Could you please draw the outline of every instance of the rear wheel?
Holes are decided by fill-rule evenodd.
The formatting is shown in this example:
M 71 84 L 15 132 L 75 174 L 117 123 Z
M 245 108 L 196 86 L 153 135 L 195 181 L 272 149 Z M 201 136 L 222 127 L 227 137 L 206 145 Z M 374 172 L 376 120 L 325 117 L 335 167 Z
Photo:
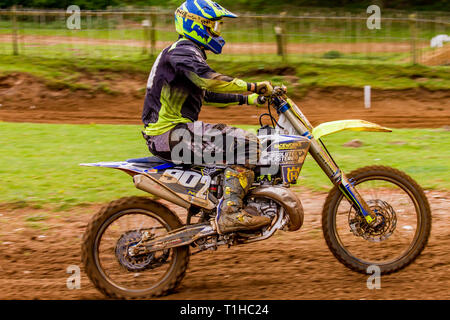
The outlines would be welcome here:
M 356 188 L 362 197 L 376 214 L 380 223 L 376 226 L 368 225 L 336 186 L 331 190 L 324 205 L 322 216 L 322 224 L 324 236 L 328 246 L 337 259 L 352 270 L 363 273 L 367 273 L 367 268 L 372 265 L 378 265 L 382 274 L 392 273 L 405 267 L 415 260 L 422 251 L 427 243 L 431 228 L 431 214 L 428 201 L 422 189 L 411 177 L 400 171 L 392 168 L 381 166 L 370 166 L 353 171 L 347 177 L 353 180 Z
M 148 298 L 168 294 L 179 285 L 185 274 L 189 260 L 189 247 L 185 246 L 161 251 L 149 254 L 137 256 L 130 255 L 129 249 L 139 241 L 144 233 L 155 237 L 164 235 L 172 230 L 182 227 L 182 223 L 175 214 L 162 204 L 147 198 L 139 197 L 130 197 L 111 202 L 99 211 L 91 220 L 84 235 L 82 247 L 82 258 L 86 273 L 96 288 L 109 297 L 125 299 Z

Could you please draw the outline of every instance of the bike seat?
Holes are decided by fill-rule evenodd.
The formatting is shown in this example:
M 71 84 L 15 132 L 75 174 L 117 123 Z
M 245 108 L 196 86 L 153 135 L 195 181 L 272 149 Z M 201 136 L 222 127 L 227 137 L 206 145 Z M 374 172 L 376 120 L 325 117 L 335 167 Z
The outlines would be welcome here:
M 149 157 L 130 159 L 125 161 L 132 164 L 135 166 L 145 168 L 152 168 L 159 167 L 156 169 L 162 169 L 171 168 L 177 166 L 173 162 L 166 160 L 156 156 L 153 156 Z M 198 165 L 199 167 L 212 168 L 224 168 L 227 166 L 225 165 Z M 187 169 L 193 166 L 192 164 L 182 164 L 180 165 Z
M 126 160 L 126 162 L 130 163 L 143 165 L 147 167 L 153 167 L 165 164 L 170 164 L 172 163 L 156 156 L 153 156 L 149 157 L 139 158 Z

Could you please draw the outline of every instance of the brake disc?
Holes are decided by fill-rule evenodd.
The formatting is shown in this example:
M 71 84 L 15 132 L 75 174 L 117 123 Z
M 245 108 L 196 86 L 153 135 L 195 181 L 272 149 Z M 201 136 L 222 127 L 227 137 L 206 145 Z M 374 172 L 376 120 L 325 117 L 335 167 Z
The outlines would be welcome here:
M 120 265 L 126 269 L 131 272 L 137 272 L 149 269 L 157 268 L 167 262 L 170 254 L 170 250 L 164 250 L 159 257 L 156 256 L 157 252 L 154 252 L 146 254 L 131 256 L 129 250 L 129 249 L 137 244 L 141 241 L 143 234 L 145 230 L 137 231 L 138 230 L 134 230 L 123 233 L 117 242 L 115 250 L 115 254 L 117 259 Z
M 384 201 L 378 199 L 368 201 L 367 203 L 370 208 L 375 214 L 377 218 L 375 224 L 368 224 L 366 220 L 360 216 L 357 212 L 353 210 L 353 206 L 350 210 L 348 219 L 350 228 L 352 233 L 365 239 L 366 240 L 374 242 L 380 242 L 385 240 L 391 236 L 395 230 L 397 222 L 396 214 L 391 205 Z

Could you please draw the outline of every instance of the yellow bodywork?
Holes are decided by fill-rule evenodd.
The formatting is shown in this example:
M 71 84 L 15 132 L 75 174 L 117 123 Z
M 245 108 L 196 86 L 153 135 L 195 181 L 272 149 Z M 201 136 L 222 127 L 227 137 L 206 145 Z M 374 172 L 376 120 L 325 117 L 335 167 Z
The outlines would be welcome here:
M 392 132 L 392 130 L 388 128 L 366 121 L 362 120 L 338 120 L 340 121 L 335 121 L 323 123 L 319 125 L 313 129 L 312 134 L 315 139 L 319 139 L 324 136 L 338 132 L 347 130 L 358 131 L 386 132 Z

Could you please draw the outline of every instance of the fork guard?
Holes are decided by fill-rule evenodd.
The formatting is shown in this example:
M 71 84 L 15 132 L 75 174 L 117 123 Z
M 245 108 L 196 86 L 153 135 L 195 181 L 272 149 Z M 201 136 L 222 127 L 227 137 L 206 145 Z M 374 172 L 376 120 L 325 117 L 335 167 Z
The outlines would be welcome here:
M 246 197 L 260 197 L 269 198 L 275 201 L 283 207 L 289 218 L 286 226 L 288 231 L 294 231 L 298 230 L 302 226 L 304 218 L 304 213 L 303 208 L 301 202 L 295 194 L 295 193 L 287 188 L 283 187 L 273 186 L 261 186 L 263 187 L 258 187 L 249 191 Z

